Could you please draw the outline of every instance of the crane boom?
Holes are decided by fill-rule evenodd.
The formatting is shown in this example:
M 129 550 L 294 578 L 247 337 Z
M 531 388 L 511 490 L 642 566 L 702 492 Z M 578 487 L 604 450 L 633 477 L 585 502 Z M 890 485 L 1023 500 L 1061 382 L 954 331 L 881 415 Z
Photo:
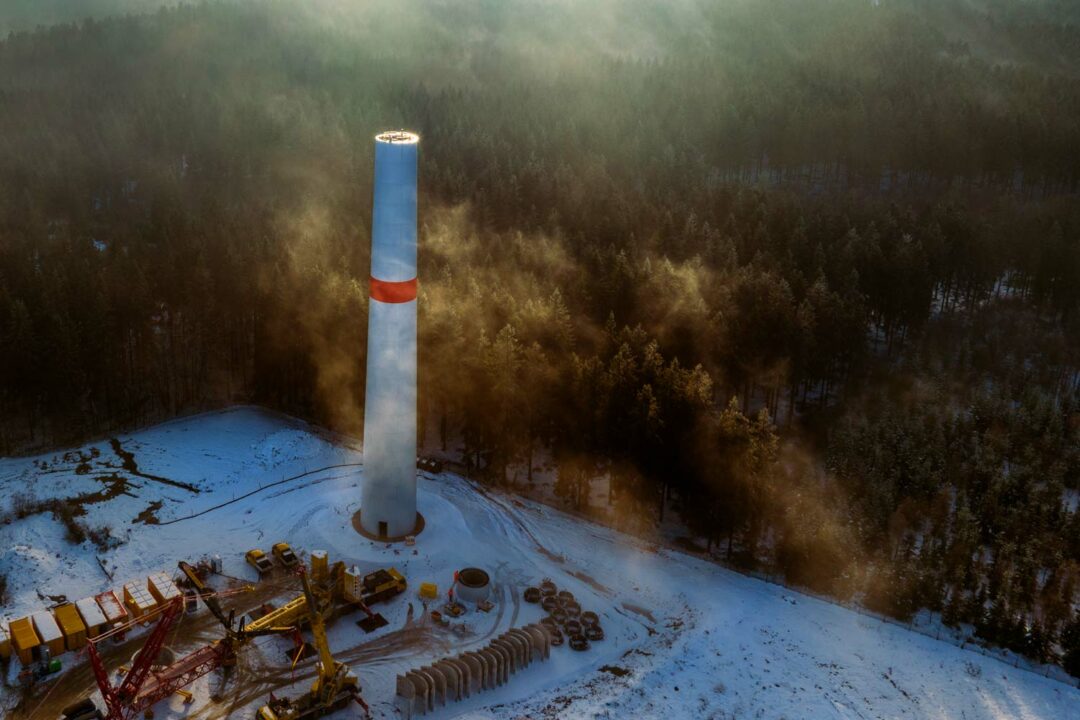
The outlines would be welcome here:
M 230 624 L 223 611 L 212 589 L 205 585 L 193 567 L 185 561 L 179 561 L 178 566 L 195 589 L 209 610 L 227 630 L 231 630 Z
M 294 626 L 271 626 L 248 630 L 243 625 L 238 629 L 233 628 L 232 616 L 224 613 L 218 600 L 220 594 L 204 583 L 190 564 L 185 561 L 180 561 L 177 566 L 183 572 L 213 615 L 223 626 L 232 639 L 241 642 L 253 637 L 285 634 L 295 631 Z M 247 585 L 246 590 L 252 590 L 253 586 Z
M 227 616 L 221 607 L 219 596 L 234 594 L 237 590 L 218 593 L 204 583 L 190 564 L 182 561 L 177 564 L 210 611 L 226 630 L 225 638 L 197 649 L 167 667 L 151 671 L 168 634 L 175 624 L 183 609 L 183 599 L 178 597 L 159 608 L 158 620 L 128 672 L 118 686 L 113 686 L 97 648 L 97 643 L 112 635 L 114 631 L 100 635 L 89 642 L 88 649 L 94 675 L 106 707 L 107 720 L 132 720 L 159 701 L 217 668 L 235 663 L 238 649 L 249 639 L 256 636 L 296 632 L 293 626 L 263 628 L 248 632 L 242 627 L 234 630 L 231 613 Z M 243 591 L 254 589 L 248 586 Z
M 309 692 L 296 699 L 271 697 L 269 702 L 260 709 L 256 716 L 257 720 L 313 720 L 341 708 L 353 700 L 363 708 L 370 718 L 370 711 L 360 694 L 359 681 L 346 664 L 336 661 L 332 655 L 326 633 L 324 616 L 325 608 L 321 605 L 302 564 L 297 570 L 300 577 L 313 639 L 319 655 L 318 672 Z
M 319 675 L 313 690 L 321 695 L 324 686 L 334 678 L 337 663 L 330 650 L 322 614 L 310 585 L 306 572 L 300 571 L 301 581 L 308 608 L 312 634 L 319 654 Z
M 94 674 L 107 709 L 107 720 L 128 720 L 135 717 L 141 709 L 136 702 L 145 681 L 169 633 L 181 611 L 181 599 L 177 598 L 168 603 L 162 611 L 157 623 L 131 667 L 119 686 L 113 687 L 109 679 L 102 660 L 96 648 L 97 643 L 92 641 L 87 645 Z

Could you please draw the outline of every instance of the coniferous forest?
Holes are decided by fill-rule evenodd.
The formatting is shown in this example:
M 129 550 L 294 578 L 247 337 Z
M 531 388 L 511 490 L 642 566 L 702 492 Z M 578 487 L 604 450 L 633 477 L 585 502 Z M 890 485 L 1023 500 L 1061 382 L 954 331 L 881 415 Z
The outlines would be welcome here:
M 456 3 L 239 0 L 171 6 L 142 15 L 114 15 L 35 28 L 27 5 L 0 46 L 0 454 L 24 454 L 231 403 L 259 403 L 353 434 L 361 430 L 374 133 L 399 126 L 420 133 L 420 407 L 423 438 L 457 454 L 470 473 L 496 486 L 550 458 L 565 506 L 585 511 L 592 482 L 610 477 L 609 501 L 624 528 L 679 518 L 717 557 L 905 620 L 924 608 L 992 643 L 1080 673 L 1080 7 L 1065 0 L 730 0 Z

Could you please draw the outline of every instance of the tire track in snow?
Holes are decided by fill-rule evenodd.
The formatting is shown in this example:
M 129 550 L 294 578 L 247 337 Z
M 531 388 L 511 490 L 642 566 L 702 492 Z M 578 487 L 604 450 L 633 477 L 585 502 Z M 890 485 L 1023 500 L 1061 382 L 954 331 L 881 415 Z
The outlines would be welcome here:
M 184 517 L 159 522 L 158 525 L 165 526 L 196 518 L 253 496 L 267 489 L 300 479 L 318 473 L 333 469 L 348 467 L 363 467 L 363 463 L 341 463 L 322 467 L 263 485 L 256 489 L 227 501 L 221 503 Z

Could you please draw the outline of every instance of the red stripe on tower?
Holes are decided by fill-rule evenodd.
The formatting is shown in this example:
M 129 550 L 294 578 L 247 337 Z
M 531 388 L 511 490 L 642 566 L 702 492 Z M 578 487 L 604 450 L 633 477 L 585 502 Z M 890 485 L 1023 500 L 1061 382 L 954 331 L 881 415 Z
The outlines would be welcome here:
M 417 278 L 398 282 L 384 281 L 372 277 L 370 281 L 370 298 L 380 302 L 394 304 L 405 303 L 415 300 L 417 296 Z

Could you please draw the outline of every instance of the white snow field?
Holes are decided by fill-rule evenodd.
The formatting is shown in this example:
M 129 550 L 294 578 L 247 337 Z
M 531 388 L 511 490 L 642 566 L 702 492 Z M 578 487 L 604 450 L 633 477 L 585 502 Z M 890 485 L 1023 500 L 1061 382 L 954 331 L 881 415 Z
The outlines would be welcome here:
M 0 571 L 8 574 L 11 599 L 2 614 L 9 620 L 50 605 L 49 595 L 76 600 L 160 570 L 172 573 L 178 560 L 220 553 L 226 574 L 256 580 L 243 558 L 245 550 L 287 539 L 302 555 L 319 548 L 364 570 L 393 565 L 411 582 L 407 594 L 377 607 L 391 624 L 367 636 L 355 626 L 356 614 L 337 619 L 329 635 L 336 654 L 357 672 L 375 718 L 399 717 L 393 701 L 395 675 L 483 643 L 499 631 L 539 620 L 542 610 L 521 600 L 522 589 L 547 577 L 573 591 L 586 610 L 599 612 L 607 637 L 584 652 L 554 647 L 551 659 L 522 670 L 505 686 L 438 709 L 426 718 L 787 718 L 910 718 L 979 720 L 1080 718 L 1080 690 L 991 659 L 723 569 L 673 550 L 662 549 L 534 503 L 484 491 L 454 474 L 423 477 L 418 505 L 428 524 L 413 548 L 372 543 L 353 532 L 351 518 L 359 505 L 362 457 L 353 441 L 257 408 L 243 407 L 174 421 L 119 438 L 120 450 L 132 456 L 126 470 L 109 440 L 81 447 L 85 464 L 78 454 L 57 453 L 35 458 L 0 460 L 1 511 L 9 511 L 13 494 L 34 486 L 37 496 L 66 498 L 103 489 L 97 473 L 116 473 L 130 480 L 123 493 L 86 506 L 84 521 L 90 528 L 108 524 L 125 543 L 101 556 L 89 542 L 75 548 L 66 541 L 64 527 L 47 512 L 0 525 Z M 284 638 L 261 638 L 243 652 L 236 677 L 224 686 L 220 702 L 209 698 L 222 680 L 214 674 L 194 684 L 195 701 L 187 706 L 177 696 L 158 705 L 155 718 L 250 718 L 269 692 L 299 692 L 311 682 L 313 659 L 289 671 Z M 472 612 L 445 629 L 422 614 L 415 592 L 423 580 L 447 588 L 454 570 L 468 566 L 485 567 L 494 578 L 496 607 L 489 613 Z M 5 717 L 55 719 L 57 698 L 77 696 L 94 688 L 84 659 L 68 652 L 63 673 L 50 693 L 39 692 L 15 710 L 16 690 L 0 689 Z M 221 635 L 203 609 L 183 621 L 172 645 L 184 653 Z M 281 574 L 271 581 L 294 593 L 294 579 Z M 134 520 L 150 508 L 161 525 Z M 259 490 L 270 483 L 305 472 L 307 476 Z M 362 717 L 354 705 L 335 717 Z M 199 493 L 165 481 L 196 486 Z

